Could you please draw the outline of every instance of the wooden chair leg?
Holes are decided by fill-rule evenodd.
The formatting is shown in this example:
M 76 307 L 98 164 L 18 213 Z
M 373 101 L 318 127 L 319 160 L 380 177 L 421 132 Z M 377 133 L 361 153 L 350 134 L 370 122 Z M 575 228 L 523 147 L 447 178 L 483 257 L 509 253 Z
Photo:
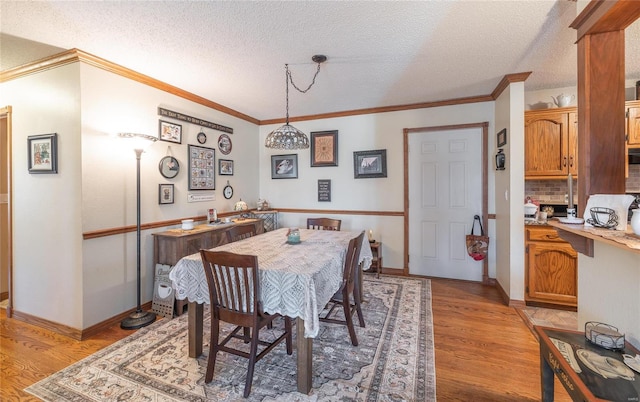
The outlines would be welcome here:
M 358 315 L 359 323 L 360 327 L 365 327 L 365 323 L 361 308 L 361 297 L 360 290 L 356 288 L 354 288 L 354 294 L 353 296 L 355 308 Z
M 343 296 L 343 305 L 345 318 L 351 340 L 353 346 L 358 346 L 358 342 L 353 323 L 351 312 L 351 308 L 348 295 Z
M 286 316 L 284 317 L 285 321 L 285 331 L 287 332 L 287 336 L 285 341 L 286 345 L 287 354 L 290 355 L 292 354 L 292 321 L 290 317 Z
M 218 320 L 212 318 L 211 333 L 210 340 L 209 353 L 207 365 L 207 369 L 205 377 L 205 383 L 208 383 L 212 381 L 213 377 L 218 349 L 219 335 L 219 324 Z
M 251 391 L 252 381 L 256 360 L 257 353 L 258 347 L 258 335 L 259 331 L 254 328 L 253 335 L 251 341 L 247 374 L 243 397 L 247 398 Z

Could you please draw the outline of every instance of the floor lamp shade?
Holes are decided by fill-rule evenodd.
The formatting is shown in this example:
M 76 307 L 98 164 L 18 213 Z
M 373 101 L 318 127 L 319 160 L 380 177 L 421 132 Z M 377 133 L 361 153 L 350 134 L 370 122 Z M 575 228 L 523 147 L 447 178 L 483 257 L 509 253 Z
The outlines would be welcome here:
M 137 329 L 153 323 L 156 318 L 155 313 L 142 310 L 141 303 L 141 223 L 140 219 L 141 213 L 140 166 L 141 155 L 149 145 L 157 140 L 157 138 L 145 134 L 125 133 L 120 133 L 119 136 L 131 142 L 131 147 L 134 151 L 136 156 L 136 215 L 137 219 L 136 230 L 136 263 L 137 285 L 137 309 L 127 317 L 121 321 L 121 328 L 126 329 Z

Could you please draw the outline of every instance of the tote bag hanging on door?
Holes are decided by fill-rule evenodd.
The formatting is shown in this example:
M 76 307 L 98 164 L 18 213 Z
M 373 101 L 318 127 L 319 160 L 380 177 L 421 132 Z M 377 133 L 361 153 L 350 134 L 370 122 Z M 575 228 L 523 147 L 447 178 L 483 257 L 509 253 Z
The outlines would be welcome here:
M 471 231 L 471 234 L 466 236 L 466 245 L 468 254 L 475 260 L 478 261 L 485 259 L 487 254 L 489 241 L 489 237 L 485 235 L 479 215 L 475 215 Z M 475 235 L 474 232 L 476 220 L 479 224 L 480 228 L 480 235 Z

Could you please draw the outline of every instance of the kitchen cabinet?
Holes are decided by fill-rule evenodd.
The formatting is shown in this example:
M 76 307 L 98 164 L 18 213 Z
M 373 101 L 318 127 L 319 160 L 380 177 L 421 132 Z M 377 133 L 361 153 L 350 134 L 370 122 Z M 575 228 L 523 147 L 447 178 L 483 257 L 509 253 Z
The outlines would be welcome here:
M 525 112 L 525 127 L 524 136 L 525 158 L 525 178 L 537 178 L 535 179 L 566 177 L 570 173 L 577 176 L 577 114 L 575 106 L 567 108 L 560 108 L 529 111 Z
M 577 309 L 577 253 L 568 242 L 561 239 L 554 228 L 547 226 L 540 226 L 528 225 L 524 228 L 526 232 L 525 241 L 526 258 L 525 265 L 525 302 L 529 305 L 556 306 L 571 309 Z
M 627 145 L 631 147 L 640 147 L 640 102 L 627 102 L 627 107 L 626 114 L 627 120 L 626 131 Z

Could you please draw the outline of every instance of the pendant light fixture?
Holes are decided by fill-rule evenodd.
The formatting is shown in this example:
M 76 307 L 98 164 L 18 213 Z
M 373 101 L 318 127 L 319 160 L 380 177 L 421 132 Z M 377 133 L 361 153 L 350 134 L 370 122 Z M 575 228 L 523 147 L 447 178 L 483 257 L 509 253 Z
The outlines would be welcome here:
M 314 55 L 311 60 L 317 64 L 317 70 L 310 85 L 304 90 L 299 89 L 294 83 L 287 64 L 285 64 L 286 80 L 286 121 L 284 125 L 271 132 L 267 137 L 265 143 L 266 148 L 294 150 L 295 149 L 305 149 L 309 147 L 309 140 L 306 134 L 289 124 L 289 81 L 295 89 L 302 93 L 306 93 L 314 84 L 317 76 L 320 70 L 320 65 L 328 59 L 323 55 Z

